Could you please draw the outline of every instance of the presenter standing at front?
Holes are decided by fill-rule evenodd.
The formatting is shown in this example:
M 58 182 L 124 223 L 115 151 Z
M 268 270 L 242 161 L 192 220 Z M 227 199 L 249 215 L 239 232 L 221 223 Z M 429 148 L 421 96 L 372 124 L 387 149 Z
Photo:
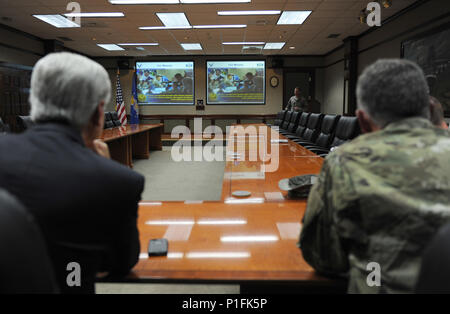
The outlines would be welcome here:
M 295 95 L 290 98 L 287 105 L 286 110 L 291 111 L 298 111 L 296 112 L 303 111 L 301 112 L 307 111 L 307 103 L 305 97 L 302 96 L 301 89 L 297 86 L 294 91 Z

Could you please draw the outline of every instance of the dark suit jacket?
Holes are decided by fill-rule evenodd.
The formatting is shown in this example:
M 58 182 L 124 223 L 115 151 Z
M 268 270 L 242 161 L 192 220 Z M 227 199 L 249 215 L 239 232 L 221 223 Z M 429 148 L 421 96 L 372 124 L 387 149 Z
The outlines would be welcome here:
M 61 123 L 42 123 L 18 135 L 8 135 L 0 138 L 0 186 L 16 196 L 35 217 L 45 237 L 55 269 L 59 286 L 63 293 L 94 293 L 94 281 L 96 272 L 107 271 L 116 275 L 125 275 L 137 263 L 140 252 L 137 225 L 137 210 L 144 184 L 144 178 L 121 164 L 101 157 L 84 146 L 80 133 L 68 125 Z M 66 268 L 69 262 L 77 262 L 81 267 L 81 287 L 69 287 L 65 281 L 70 272 Z
M 0 189 L 0 294 L 14 294 L 18 293 L 22 294 L 37 293 L 57 293 L 58 291 L 52 265 L 47 250 L 43 237 L 33 218 L 17 200 L 9 193 Z

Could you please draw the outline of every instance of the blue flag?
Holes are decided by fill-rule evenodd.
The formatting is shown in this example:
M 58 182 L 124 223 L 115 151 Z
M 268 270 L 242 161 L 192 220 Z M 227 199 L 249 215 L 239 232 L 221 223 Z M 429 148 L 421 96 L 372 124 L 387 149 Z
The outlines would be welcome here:
M 132 96 L 131 100 L 130 117 L 130 124 L 139 124 L 138 104 L 137 99 L 136 79 L 136 71 L 134 71 L 132 82 Z

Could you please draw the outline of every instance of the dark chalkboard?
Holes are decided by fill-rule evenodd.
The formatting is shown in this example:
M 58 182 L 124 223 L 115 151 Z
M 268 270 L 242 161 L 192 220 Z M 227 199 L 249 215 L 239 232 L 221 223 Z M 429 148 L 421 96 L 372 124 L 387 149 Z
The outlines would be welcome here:
M 415 62 L 422 68 L 427 79 L 430 90 L 430 94 L 438 99 L 442 103 L 446 117 L 450 117 L 450 22 L 402 42 L 402 57 Z

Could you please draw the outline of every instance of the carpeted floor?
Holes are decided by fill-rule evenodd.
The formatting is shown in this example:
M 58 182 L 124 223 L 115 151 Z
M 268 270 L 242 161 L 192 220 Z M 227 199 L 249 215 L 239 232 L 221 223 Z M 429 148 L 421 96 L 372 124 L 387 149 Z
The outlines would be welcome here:
M 171 154 L 171 147 L 164 147 L 162 151 L 152 151 L 149 160 L 134 160 L 134 170 L 144 175 L 146 179 L 146 183 L 144 191 L 142 195 L 142 200 L 147 201 L 179 201 L 194 200 L 215 201 L 221 199 L 222 185 L 225 163 L 224 161 L 216 161 L 212 162 L 202 161 L 185 161 L 177 162 L 172 159 Z

